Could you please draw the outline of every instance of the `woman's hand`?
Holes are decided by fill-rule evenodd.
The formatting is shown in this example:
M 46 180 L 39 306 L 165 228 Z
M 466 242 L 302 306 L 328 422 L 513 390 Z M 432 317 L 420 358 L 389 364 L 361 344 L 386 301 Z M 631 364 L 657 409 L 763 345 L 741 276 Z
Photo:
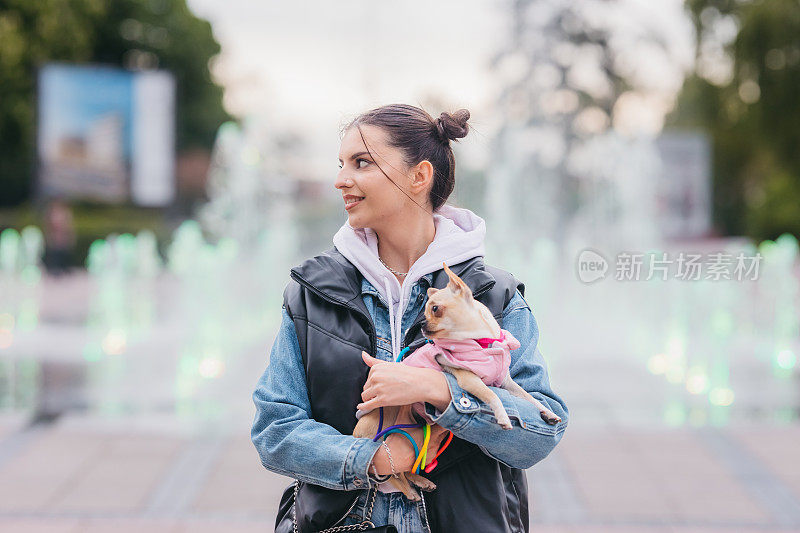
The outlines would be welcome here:
M 409 405 L 418 402 L 428 402 L 442 410 L 442 406 L 446 407 L 450 400 L 450 394 L 446 379 L 441 372 L 433 369 L 413 367 L 399 362 L 387 362 L 373 357 L 362 350 L 362 357 L 365 363 L 371 367 L 361 395 L 363 402 L 357 405 L 358 410 L 368 411 L 383 406 Z
M 446 379 L 442 373 L 433 369 L 412 367 L 404 364 L 379 360 L 362 351 L 362 358 L 371 369 L 362 393 L 362 402 L 356 408 L 366 411 L 383 406 L 409 405 L 418 402 L 430 402 L 442 412 L 450 401 L 450 392 Z M 378 475 L 392 474 L 392 461 L 396 473 L 411 471 L 416 458 L 413 446 L 403 435 L 391 434 L 386 437 L 386 442 L 391 452 L 391 463 L 384 446 L 380 447 L 372 460 Z M 446 428 L 433 424 L 431 428 L 427 454 L 427 463 L 433 459 L 448 432 Z M 414 439 L 420 450 L 424 441 L 424 433 L 422 428 L 405 429 Z M 410 412 L 405 416 L 400 415 L 394 424 L 413 424 L 418 423 L 410 416 Z
M 395 473 L 410 472 L 416 459 L 413 447 L 406 437 L 399 434 L 394 433 L 387 436 L 386 443 L 390 449 L 392 461 L 390 461 L 384 446 L 380 447 L 373 457 L 373 464 L 378 475 L 393 474 L 392 465 Z M 447 434 L 448 430 L 438 425 L 432 425 L 426 457 L 426 463 L 430 463 L 436 455 Z M 411 428 L 405 430 L 412 436 L 417 444 L 417 448 L 421 450 L 424 439 L 423 428 Z M 417 422 L 408 415 L 404 416 L 400 415 L 394 424 L 412 424 Z

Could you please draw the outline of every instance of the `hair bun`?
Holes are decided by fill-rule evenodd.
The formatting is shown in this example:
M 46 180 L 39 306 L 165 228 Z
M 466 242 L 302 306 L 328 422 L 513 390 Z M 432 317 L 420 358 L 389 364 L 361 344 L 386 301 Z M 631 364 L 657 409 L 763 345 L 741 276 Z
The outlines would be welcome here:
M 469 130 L 467 123 L 470 117 L 470 112 L 466 109 L 461 109 L 452 114 L 444 112 L 435 121 L 438 135 L 443 142 L 447 142 L 450 140 L 462 138 L 466 136 Z

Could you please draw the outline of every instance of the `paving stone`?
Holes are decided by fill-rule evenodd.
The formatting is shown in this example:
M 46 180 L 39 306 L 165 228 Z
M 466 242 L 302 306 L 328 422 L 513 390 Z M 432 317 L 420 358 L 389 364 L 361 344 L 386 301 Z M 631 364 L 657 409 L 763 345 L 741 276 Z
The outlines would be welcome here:
M 686 432 L 675 431 L 636 432 L 622 429 L 581 433 L 570 440 L 564 439 L 560 445 L 564 462 L 577 486 L 589 514 L 596 519 L 622 522 L 629 519 L 671 522 L 684 522 L 698 519 L 728 521 L 769 522 L 768 514 L 750 500 L 744 487 Z
M 98 513 L 111 512 L 134 512 L 143 510 L 149 494 L 154 490 L 160 478 L 185 443 L 182 439 L 167 436 L 139 435 L 119 435 L 104 438 L 105 444 L 90 464 L 85 466 L 71 481 L 67 490 L 61 492 L 58 497 L 51 502 L 50 507 L 53 511 L 89 511 Z
M 791 490 L 798 501 L 800 501 L 800 426 L 776 427 L 769 427 L 746 430 L 741 428 L 730 430 L 730 434 L 744 445 L 748 451 L 758 458 L 763 464 Z
M 89 468 L 96 459 L 108 445 L 107 438 L 85 433 L 74 433 L 56 428 L 38 436 L 27 449 L 20 452 L 13 461 L 4 464 L 0 470 L 0 512 L 37 511 L 43 513 L 49 512 L 52 504 L 56 503 L 85 469 Z
M 290 478 L 270 472 L 262 466 L 256 449 L 247 436 L 238 436 L 230 439 L 214 466 L 192 505 L 192 510 L 201 512 L 264 513 L 270 516 L 275 516 L 283 490 L 294 481 Z
M 190 532 L 249 532 L 272 530 L 280 496 L 292 480 L 264 469 L 247 433 L 213 436 L 205 432 L 165 431 L 162 425 L 107 423 L 85 419 L 29 429 L 19 427 L 10 434 L 23 444 L 0 465 L 0 531 L 97 532 L 103 531 Z M 800 521 L 791 513 L 769 513 L 771 494 L 782 497 L 776 506 L 797 505 L 800 452 L 794 444 L 800 441 L 800 427 L 777 427 L 725 429 L 630 429 L 610 425 L 572 427 L 552 454 L 528 471 L 532 531 L 539 533 L 723 533 L 800 531 Z M 171 500 L 163 497 L 178 489 L 183 492 Z
M 4 533 L 78 533 L 79 529 L 79 521 L 75 519 L 29 518 L 31 519 L 4 519 L 0 518 L 0 530 Z
M 135 519 L 115 518 L 105 518 L 103 519 L 94 519 L 82 521 L 78 526 L 76 533 L 105 533 L 109 532 L 118 533 L 177 533 L 183 530 L 181 525 L 178 521 L 170 520 Z

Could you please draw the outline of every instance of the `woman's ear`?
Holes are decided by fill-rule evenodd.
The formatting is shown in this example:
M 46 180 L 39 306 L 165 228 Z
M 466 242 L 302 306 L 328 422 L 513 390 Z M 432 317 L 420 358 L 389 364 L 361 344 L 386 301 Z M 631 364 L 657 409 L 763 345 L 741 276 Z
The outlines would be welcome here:
M 434 174 L 434 170 L 432 164 L 427 160 L 423 160 L 412 169 L 411 182 L 411 189 L 415 192 L 427 190 L 430 188 Z

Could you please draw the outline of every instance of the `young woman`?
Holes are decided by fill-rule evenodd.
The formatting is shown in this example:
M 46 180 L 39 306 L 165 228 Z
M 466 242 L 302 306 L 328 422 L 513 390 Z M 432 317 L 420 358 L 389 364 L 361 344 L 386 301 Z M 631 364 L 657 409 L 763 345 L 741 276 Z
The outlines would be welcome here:
M 524 284 L 509 273 L 483 263 L 485 222 L 471 211 L 445 204 L 454 187 L 455 159 L 449 142 L 467 135 L 469 112 L 443 113 L 435 121 L 425 110 L 409 105 L 387 105 L 359 115 L 344 130 L 339 157 L 340 169 L 335 185 L 341 192 L 348 219 L 333 238 L 333 248 L 291 269 L 291 279 L 284 292 L 282 322 L 265 371 L 252 395 L 257 411 L 250 435 L 265 468 L 298 480 L 284 491 L 276 521 L 276 531 L 384 531 L 417 532 L 528 532 L 528 492 L 524 470 L 546 457 L 561 439 L 569 418 L 566 404 L 550 387 L 546 363 L 537 348 L 538 326 L 524 295 Z M 498 426 L 489 406 L 459 387 L 453 375 L 394 362 L 404 347 L 416 348 L 426 341 L 421 333 L 428 287 L 443 288 L 448 282 L 443 262 L 471 288 L 474 297 L 490 309 L 499 323 L 520 341 L 522 347 L 512 352 L 511 377 L 563 420 L 556 425 L 546 424 L 533 404 L 493 387 L 513 422 L 511 431 Z M 357 410 L 423 402 L 434 422 L 427 455 L 432 458 L 450 431 L 454 437 L 427 477 L 438 486 L 415 503 L 391 486 L 387 476 L 411 470 L 416 456 L 408 438 L 393 433 L 384 441 L 352 437 Z M 419 446 L 423 430 L 409 431 Z

